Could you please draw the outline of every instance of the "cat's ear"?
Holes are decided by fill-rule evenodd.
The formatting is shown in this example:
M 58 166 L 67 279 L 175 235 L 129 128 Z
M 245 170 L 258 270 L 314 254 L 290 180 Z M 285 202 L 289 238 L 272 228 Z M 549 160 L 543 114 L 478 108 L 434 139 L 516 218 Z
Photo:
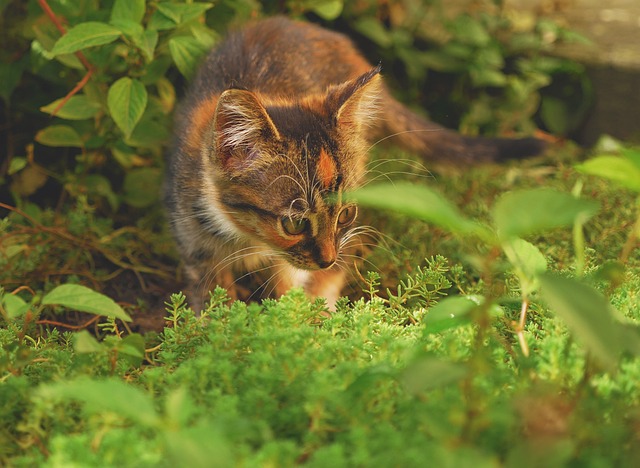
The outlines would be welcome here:
M 266 143 L 280 138 L 279 133 L 264 107 L 259 101 L 256 95 L 250 91 L 239 89 L 230 89 L 223 92 L 218 100 L 214 120 L 216 156 L 225 168 L 238 170 L 248 167 L 256 162 L 256 159 L 263 157 L 261 149 Z
M 382 89 L 382 84 L 380 74 L 381 66 L 379 65 L 355 79 L 329 89 L 327 95 L 325 103 L 336 126 L 342 130 L 351 131 L 360 131 L 363 126 L 371 125 L 377 117 Z

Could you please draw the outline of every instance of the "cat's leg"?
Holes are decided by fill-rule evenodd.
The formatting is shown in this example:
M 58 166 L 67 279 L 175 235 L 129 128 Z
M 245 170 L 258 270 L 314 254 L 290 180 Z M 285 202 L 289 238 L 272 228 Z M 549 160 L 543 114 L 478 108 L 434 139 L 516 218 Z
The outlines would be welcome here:
M 346 272 L 342 269 L 335 267 L 330 269 L 310 272 L 309 276 L 306 281 L 305 290 L 309 296 L 313 298 L 320 297 L 326 298 L 328 307 L 331 312 L 335 312 L 335 305 L 337 301 L 341 296 L 341 292 L 346 283 Z
M 215 268 L 211 266 L 219 263 L 211 260 L 192 265 L 186 266 L 186 274 L 188 282 L 186 294 L 191 307 L 199 316 L 204 307 L 205 303 L 209 298 L 209 292 L 219 286 L 227 290 L 228 296 L 233 300 L 237 299 L 237 294 L 235 286 L 235 279 L 231 268 Z

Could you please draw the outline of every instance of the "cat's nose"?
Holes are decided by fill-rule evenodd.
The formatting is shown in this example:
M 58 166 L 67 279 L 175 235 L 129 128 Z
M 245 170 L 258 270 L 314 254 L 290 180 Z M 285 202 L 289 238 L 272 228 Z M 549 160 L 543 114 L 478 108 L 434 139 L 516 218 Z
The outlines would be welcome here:
M 322 269 L 327 269 L 334 265 L 335 263 L 335 258 L 330 258 L 332 259 L 319 259 L 317 262 L 318 266 Z

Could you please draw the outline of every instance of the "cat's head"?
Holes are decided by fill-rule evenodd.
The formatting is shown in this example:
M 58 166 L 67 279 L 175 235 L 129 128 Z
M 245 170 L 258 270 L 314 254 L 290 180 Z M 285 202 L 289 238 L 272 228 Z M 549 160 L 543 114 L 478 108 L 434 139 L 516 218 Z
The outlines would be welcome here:
M 352 227 L 357 214 L 357 207 L 343 198 L 344 193 L 357 187 L 364 173 L 366 152 L 365 127 L 373 123 L 380 90 L 379 67 L 356 79 L 330 88 L 322 95 L 309 96 L 299 100 L 268 100 L 247 90 L 231 89 L 224 92 L 219 98 L 209 139 L 211 148 L 207 155 L 217 191 L 219 208 L 236 230 L 270 247 L 295 267 L 311 270 L 329 268 L 337 261 L 345 236 Z

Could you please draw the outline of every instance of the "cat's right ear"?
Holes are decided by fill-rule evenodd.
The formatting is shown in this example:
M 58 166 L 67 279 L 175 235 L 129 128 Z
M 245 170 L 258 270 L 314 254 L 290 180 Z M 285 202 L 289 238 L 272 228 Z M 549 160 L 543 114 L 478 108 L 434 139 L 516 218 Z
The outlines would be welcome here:
M 214 123 L 216 157 L 225 168 L 233 171 L 241 170 L 254 164 L 262 155 L 261 148 L 267 142 L 280 138 L 279 133 L 264 107 L 259 101 L 256 95 L 250 91 L 239 89 L 231 89 L 225 91 L 220 95 L 215 112 Z

